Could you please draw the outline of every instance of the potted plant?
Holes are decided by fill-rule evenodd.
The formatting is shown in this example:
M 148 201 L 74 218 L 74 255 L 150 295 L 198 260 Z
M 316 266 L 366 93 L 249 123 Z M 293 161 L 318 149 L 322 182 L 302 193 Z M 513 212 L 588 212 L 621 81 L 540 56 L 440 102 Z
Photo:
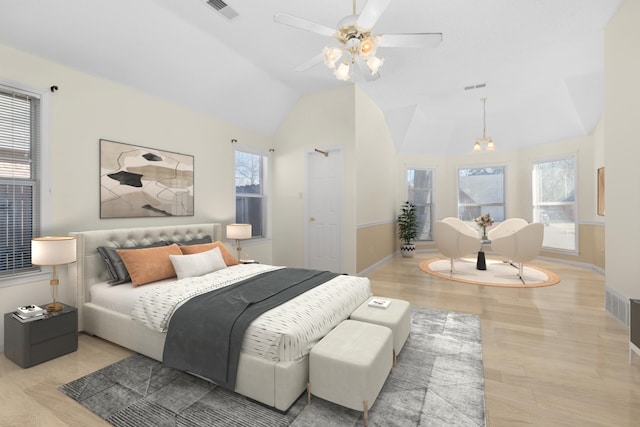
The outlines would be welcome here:
M 398 237 L 403 243 L 401 244 L 400 251 L 403 257 L 413 257 L 415 252 L 415 246 L 412 241 L 417 237 L 418 231 L 418 222 L 415 210 L 415 206 L 411 201 L 407 201 L 402 204 L 401 210 L 401 214 L 398 215 L 397 222 Z

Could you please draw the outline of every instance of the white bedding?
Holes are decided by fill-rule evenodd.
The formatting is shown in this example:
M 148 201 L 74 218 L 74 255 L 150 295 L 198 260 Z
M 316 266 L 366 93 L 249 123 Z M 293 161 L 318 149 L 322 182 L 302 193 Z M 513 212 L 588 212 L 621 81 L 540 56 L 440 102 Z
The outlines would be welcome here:
M 341 321 L 346 318 L 364 301 L 371 295 L 369 279 L 360 277 L 341 275 L 265 313 L 252 322 L 246 332 L 241 350 L 273 361 L 295 361 L 307 355 L 313 345 Z M 156 331 L 166 332 L 173 311 L 190 298 L 213 289 L 217 289 L 257 274 L 283 267 L 258 264 L 241 264 L 198 277 L 165 281 L 133 288 L 131 284 L 112 286 L 102 284 L 94 285 L 91 290 L 92 301 L 107 308 L 131 315 L 135 320 Z
M 90 301 L 102 307 L 127 315 L 131 315 L 134 304 L 143 293 L 147 292 L 151 289 L 158 287 L 162 287 L 175 282 L 175 279 L 168 279 L 160 281 L 142 286 L 134 287 L 131 282 L 126 283 L 119 285 L 111 285 L 106 281 L 97 283 L 90 288 Z

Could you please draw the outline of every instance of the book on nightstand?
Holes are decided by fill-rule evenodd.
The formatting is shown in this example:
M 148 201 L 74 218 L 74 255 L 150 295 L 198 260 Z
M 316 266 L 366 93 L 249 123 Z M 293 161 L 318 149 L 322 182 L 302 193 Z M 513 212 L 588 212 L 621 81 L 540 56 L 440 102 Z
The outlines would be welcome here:
M 27 305 L 25 306 L 17 307 L 15 312 L 13 312 L 13 317 L 23 323 L 38 320 L 44 318 L 46 311 L 42 308 L 38 306 L 34 305 Z
M 13 312 L 13 317 L 23 323 L 39 320 L 45 317 L 44 312 L 37 314 L 29 316 L 25 316 L 21 314 L 18 312 Z
M 386 299 L 378 298 L 374 298 L 369 301 L 368 306 L 373 307 L 384 309 L 385 309 L 390 305 L 391 301 Z

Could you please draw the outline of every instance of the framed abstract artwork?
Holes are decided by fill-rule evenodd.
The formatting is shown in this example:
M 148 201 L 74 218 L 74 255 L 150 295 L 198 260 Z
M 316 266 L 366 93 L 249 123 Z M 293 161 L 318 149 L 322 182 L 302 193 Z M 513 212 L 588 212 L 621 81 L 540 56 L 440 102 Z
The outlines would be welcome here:
M 124 218 L 145 217 L 194 216 L 194 156 L 100 139 L 100 218 Z

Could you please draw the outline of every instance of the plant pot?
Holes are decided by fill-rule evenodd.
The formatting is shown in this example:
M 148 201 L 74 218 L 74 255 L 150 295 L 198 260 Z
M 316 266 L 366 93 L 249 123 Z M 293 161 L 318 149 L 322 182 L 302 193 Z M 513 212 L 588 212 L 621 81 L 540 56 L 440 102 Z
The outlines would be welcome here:
M 414 244 L 402 244 L 400 247 L 400 252 L 403 257 L 405 257 L 410 258 L 414 256 L 416 249 Z

